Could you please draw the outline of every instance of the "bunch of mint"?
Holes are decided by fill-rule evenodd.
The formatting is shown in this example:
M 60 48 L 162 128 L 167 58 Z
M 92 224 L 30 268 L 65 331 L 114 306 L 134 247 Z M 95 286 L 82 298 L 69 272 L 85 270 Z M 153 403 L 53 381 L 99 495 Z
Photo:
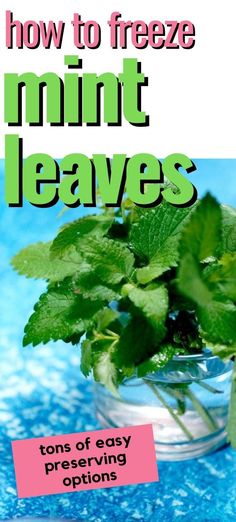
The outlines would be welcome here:
M 11 263 L 18 272 L 32 278 L 42 278 L 48 281 L 47 291 L 42 294 L 25 328 L 23 345 L 45 343 L 60 340 L 76 344 L 82 339 L 81 369 L 86 377 L 93 371 L 94 379 L 104 385 L 115 395 L 120 382 L 135 374 L 142 377 L 163 367 L 176 353 L 200 353 L 206 346 L 223 359 L 233 358 L 236 353 L 236 210 L 219 204 L 212 195 L 208 194 L 190 208 L 178 208 L 164 202 L 152 210 L 135 207 L 129 200 L 124 201 L 119 209 L 101 208 L 98 214 L 84 217 L 64 226 L 52 242 L 30 245 L 15 256 Z M 229 439 L 236 447 L 236 384 L 233 380 L 228 429 Z

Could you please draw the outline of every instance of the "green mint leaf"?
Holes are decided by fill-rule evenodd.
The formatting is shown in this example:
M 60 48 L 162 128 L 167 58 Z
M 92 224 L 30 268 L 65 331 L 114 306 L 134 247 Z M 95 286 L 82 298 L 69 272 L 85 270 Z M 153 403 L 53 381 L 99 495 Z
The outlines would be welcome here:
M 172 358 L 175 352 L 175 348 L 171 345 L 166 344 L 168 345 L 162 345 L 159 350 L 158 352 L 138 366 L 137 370 L 137 374 L 140 378 L 145 376 L 146 374 L 150 373 L 154 373 L 167 364 Z
M 203 306 L 208 303 L 212 301 L 212 295 L 206 284 L 204 282 L 201 276 L 200 268 L 196 260 L 191 253 L 187 252 L 181 259 L 178 272 L 178 287 L 181 293 L 186 297 L 190 299 L 197 304 Z
M 181 256 L 189 252 L 199 261 L 203 261 L 212 256 L 216 255 L 219 248 L 219 244 L 221 244 L 221 224 L 222 220 L 221 213 L 221 208 L 215 199 L 208 193 L 199 203 L 192 214 L 189 221 L 184 228 L 180 243 L 180 252 Z
M 232 345 L 226 345 L 222 344 L 222 343 L 218 345 L 216 344 L 210 345 L 212 344 L 208 343 L 209 348 L 211 348 L 212 353 L 217 356 L 224 360 L 230 359 L 235 356 L 236 356 L 236 344 Z
M 41 343 L 46 343 L 51 340 L 55 341 L 61 339 L 66 341 L 75 335 L 82 334 L 89 326 L 93 317 L 101 307 L 101 302 L 90 301 L 74 293 L 74 286 L 70 279 L 67 279 L 62 282 L 50 287 L 46 293 L 42 294 L 37 304 L 35 305 L 34 312 L 31 316 L 25 328 L 25 335 L 23 341 L 24 346 L 31 344 L 35 346 Z
M 75 279 L 76 291 L 77 294 L 82 294 L 84 298 L 88 298 L 92 300 L 100 300 L 105 302 L 110 302 L 114 300 L 118 300 L 120 297 L 119 293 L 114 289 L 106 285 L 99 279 L 98 274 L 90 269 L 91 270 L 85 270 L 78 274 Z
M 231 345 L 236 343 L 236 306 L 232 303 L 227 303 L 214 300 L 210 303 L 206 303 L 197 308 L 197 315 L 201 328 L 203 336 L 205 340 L 218 345 L 218 344 Z
M 91 342 L 88 338 L 82 342 L 81 349 L 81 361 L 80 366 L 81 370 L 85 377 L 88 377 L 92 368 L 92 347 Z
M 119 342 L 116 346 L 113 357 L 113 359 L 117 366 L 120 370 L 127 369 L 131 369 L 141 363 L 157 351 L 155 339 L 156 334 L 151 325 L 142 315 L 133 316 L 125 328 L 124 326 Z
M 163 204 L 141 215 L 140 220 L 131 227 L 130 242 L 131 246 L 135 253 L 142 261 L 147 263 L 147 266 L 137 270 L 137 278 L 140 283 L 144 284 L 149 282 L 159 276 L 170 268 L 177 265 L 179 255 L 178 250 L 178 246 L 180 237 L 180 233 L 185 222 L 188 220 L 192 210 L 188 209 L 174 207 L 168 204 Z
M 225 254 L 220 261 L 221 267 L 219 275 L 219 287 L 221 292 L 228 297 L 234 301 L 236 301 L 236 253 L 232 254 Z
M 161 286 L 147 287 L 146 289 L 134 288 L 131 289 L 128 294 L 129 298 L 133 303 L 144 315 L 153 328 L 153 331 L 155 331 L 155 339 L 158 344 L 165 336 L 166 334 L 165 320 L 166 321 L 168 309 L 168 294 L 167 290 L 164 285 L 159 285 Z
M 172 267 L 177 266 L 178 255 L 178 244 L 179 238 L 176 237 L 172 240 L 167 240 L 163 248 L 150 262 L 150 264 L 142 268 L 138 268 L 136 271 L 137 281 L 142 284 L 146 284 L 152 281 L 157 278 Z
M 174 237 L 179 233 L 183 226 L 183 222 L 188 218 L 191 211 L 190 209 L 181 209 L 165 203 L 163 203 L 154 209 L 150 209 L 141 215 L 139 221 L 131 226 L 130 241 L 131 245 L 136 254 L 143 260 L 147 259 L 150 260 L 160 251 L 161 251 L 166 241 L 170 239 L 170 237 Z
M 106 351 L 94 351 L 93 358 L 93 372 L 95 381 L 99 382 L 105 386 L 113 395 L 119 397 L 119 394 L 117 389 L 118 381 L 117 369 L 111 357 L 111 353 L 109 344 Z
M 112 224 L 113 219 L 102 215 L 96 216 L 87 216 L 79 219 L 69 224 L 65 225 L 54 240 L 51 246 L 51 258 L 60 257 L 64 255 L 64 252 L 72 247 L 76 247 L 79 251 L 82 246 L 81 241 L 88 236 L 91 237 L 96 237 L 98 238 L 104 236 L 108 231 Z
M 222 227 L 223 232 L 222 237 L 222 251 L 226 253 L 227 252 L 232 253 L 236 252 L 236 209 L 229 206 L 223 205 L 222 206 L 222 216 L 223 220 Z
M 119 313 L 117 311 L 107 307 L 102 308 L 104 309 L 98 311 L 96 315 L 96 322 L 97 326 L 96 327 L 98 331 L 98 332 L 102 332 L 107 329 L 109 325 L 113 322 L 119 317 Z
M 81 266 L 84 263 L 82 258 L 79 253 L 74 250 L 67 253 L 63 256 L 63 259 L 58 259 L 50 260 L 50 249 L 52 242 L 40 243 L 33 244 L 25 248 L 13 257 L 11 263 L 15 270 L 20 274 L 30 278 L 41 279 L 45 279 L 54 282 L 62 280 L 66 277 L 74 274 Z
M 178 283 L 179 289 L 184 295 L 192 300 L 202 332 L 202 335 L 206 342 L 217 344 L 221 343 L 226 344 L 232 344 L 236 342 L 236 306 L 231 302 L 223 302 L 219 300 L 219 296 L 210 290 L 203 279 L 197 262 L 193 256 L 188 253 L 181 260 L 178 275 Z
M 118 284 L 124 278 L 130 278 L 133 270 L 134 260 L 134 256 L 125 245 L 111 239 L 105 238 L 101 238 L 100 240 L 91 238 L 83 247 L 83 254 L 86 261 L 91 265 L 91 269 L 95 271 L 98 276 L 104 283 L 112 285 Z
M 234 363 L 233 378 L 232 380 L 231 395 L 229 407 L 229 412 L 227 426 L 228 442 L 230 442 L 233 448 L 236 449 L 236 360 Z
M 218 263 L 215 263 L 206 267 L 203 272 L 203 276 L 205 281 L 211 290 L 216 294 L 220 296 L 224 296 L 232 300 L 232 301 L 236 301 L 236 254 L 225 253 Z

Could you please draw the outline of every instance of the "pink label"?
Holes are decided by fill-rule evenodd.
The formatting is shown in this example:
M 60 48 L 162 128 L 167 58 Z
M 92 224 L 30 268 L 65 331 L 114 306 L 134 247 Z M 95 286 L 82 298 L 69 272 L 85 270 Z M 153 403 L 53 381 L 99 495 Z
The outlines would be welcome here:
M 153 436 L 152 425 L 144 425 L 131 427 L 102 430 L 73 434 L 13 441 L 12 445 L 18 493 L 19 498 L 70 492 L 89 489 L 103 488 L 140 483 L 153 482 L 158 480 L 158 474 Z

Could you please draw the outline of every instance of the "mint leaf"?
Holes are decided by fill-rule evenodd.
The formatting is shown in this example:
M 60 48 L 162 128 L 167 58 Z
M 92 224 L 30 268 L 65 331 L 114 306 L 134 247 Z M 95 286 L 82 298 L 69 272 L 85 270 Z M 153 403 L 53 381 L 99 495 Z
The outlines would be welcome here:
M 221 292 L 228 297 L 234 301 L 236 301 L 236 253 L 232 254 L 225 254 L 220 261 L 221 267 L 219 274 L 219 287 Z
M 134 260 L 134 256 L 128 249 L 126 246 L 114 240 L 106 238 L 102 238 L 99 240 L 91 238 L 83 247 L 83 254 L 86 261 L 91 265 L 91 269 L 95 271 L 99 278 L 108 285 L 117 284 L 124 278 L 130 278 L 133 270 Z
M 195 306 L 197 316 L 202 332 L 203 338 L 208 342 L 215 344 L 223 343 L 224 344 L 231 344 L 236 342 L 236 306 L 231 302 L 223 302 L 219 300 L 219 295 L 209 290 L 201 275 L 199 266 L 193 256 L 188 252 L 181 261 L 178 276 L 178 282 L 179 290 L 187 297 L 191 299 Z
M 98 300 L 110 302 L 114 300 L 118 300 L 120 297 L 119 293 L 114 289 L 104 284 L 99 278 L 96 271 L 92 271 L 87 269 L 78 274 L 75 279 L 75 288 L 76 286 L 75 292 L 78 294 L 82 294 L 84 298 L 88 298 L 92 300 Z
M 114 363 L 111 358 L 112 351 L 112 347 L 107 344 L 107 349 L 103 351 L 93 351 L 93 372 L 95 381 L 99 382 L 105 386 L 114 396 L 119 397 L 119 394 L 117 389 L 118 381 L 117 369 Z
M 145 375 L 149 373 L 153 373 L 157 372 L 160 368 L 164 367 L 172 358 L 175 352 L 175 348 L 171 345 L 166 344 L 168 345 L 162 345 L 159 350 L 158 352 L 138 366 L 137 370 L 137 374 L 140 378 L 145 376 Z
M 166 335 L 166 330 L 165 323 L 167 315 L 168 309 L 168 294 L 167 290 L 164 285 L 159 285 L 161 286 L 147 287 L 146 289 L 134 288 L 131 289 L 128 294 L 129 298 L 134 304 L 144 315 L 153 328 L 153 331 L 155 331 L 155 339 L 158 344 Z
M 106 307 L 102 309 L 96 314 L 96 320 L 97 328 L 98 332 L 102 332 L 106 329 L 107 329 L 109 325 L 113 322 L 119 317 L 119 313 L 117 311 L 107 307 Z
M 159 276 L 170 268 L 177 265 L 179 255 L 178 248 L 181 230 L 184 224 L 189 218 L 191 211 L 190 209 L 178 208 L 168 204 L 162 203 L 161 205 L 144 213 L 140 218 L 138 222 L 133 224 L 130 235 L 130 243 L 133 250 L 147 266 L 137 270 L 137 278 L 140 283 L 144 284 L 149 282 Z
M 185 253 L 190 252 L 199 262 L 217 254 L 221 240 L 221 209 L 215 198 L 208 193 L 199 203 L 192 214 L 189 221 L 184 228 L 181 239 L 180 246 L 180 253 L 183 257 Z
M 179 288 L 181 292 L 195 303 L 196 314 L 200 324 L 203 338 L 208 342 L 214 344 L 233 345 L 236 341 L 236 306 L 231 302 L 226 300 L 219 290 L 220 286 L 214 285 L 216 274 L 214 274 L 215 266 L 209 267 L 201 274 L 200 261 L 216 255 L 219 250 L 219 243 L 221 240 L 221 211 L 220 207 L 213 197 L 208 194 L 200 203 L 191 217 L 183 232 L 180 247 L 182 255 L 179 268 L 178 279 Z M 222 278 L 222 284 L 226 284 L 225 275 Z M 232 292 L 232 285 L 229 277 L 229 286 Z
M 201 306 L 197 308 L 197 316 L 202 330 L 202 334 L 205 340 L 215 344 L 227 344 L 231 345 L 236 343 L 236 306 L 232 303 L 228 303 L 217 301 L 215 300 L 208 304 L 205 303 Z
M 209 287 L 213 291 L 220 296 L 224 296 L 232 300 L 232 301 L 236 301 L 236 254 L 225 253 L 222 257 L 216 265 L 216 263 L 209 265 L 204 269 L 203 274 L 204 279 Z
M 88 377 L 92 368 L 92 347 L 91 342 L 88 338 L 82 342 L 81 349 L 81 361 L 80 366 L 81 370 L 85 377 Z
M 180 231 L 183 225 L 183 223 L 188 217 L 191 210 L 182 208 L 180 209 L 167 203 L 163 203 L 155 208 L 147 211 L 140 216 L 139 222 L 133 224 L 130 235 L 130 242 L 133 249 L 138 256 L 143 260 L 147 259 L 150 260 L 158 253 L 170 237 L 175 237 Z
M 222 344 L 216 345 L 218 344 L 211 345 L 210 343 L 209 347 L 210 347 L 213 354 L 219 357 L 224 360 L 226 360 L 231 358 L 234 356 L 236 356 L 236 344 L 230 345 L 232 346 Z
M 24 346 L 31 344 L 35 346 L 41 343 L 46 343 L 51 340 L 55 341 L 60 339 L 65 340 L 75 335 L 82 334 L 89 326 L 93 317 L 102 305 L 100 301 L 94 301 L 84 300 L 82 296 L 79 296 L 74 293 L 74 286 L 70 279 L 57 284 L 57 285 L 50 287 L 46 293 L 42 294 L 37 304 L 35 305 L 34 312 L 31 316 L 25 328 L 25 335 L 23 341 Z
M 185 296 L 190 299 L 194 302 L 199 305 L 204 305 L 212 301 L 212 295 L 206 284 L 204 282 L 201 276 L 200 268 L 196 260 L 191 253 L 187 252 L 181 260 L 178 272 L 178 287 L 181 293 Z
M 236 360 L 234 363 L 233 377 L 232 382 L 231 395 L 229 407 L 229 412 L 227 426 L 228 442 L 230 442 L 231 443 L 233 448 L 236 449 Z
M 150 262 L 150 264 L 142 268 L 137 268 L 136 273 L 137 279 L 139 283 L 144 284 L 148 283 L 152 281 L 167 271 L 172 267 L 177 266 L 178 255 L 178 245 L 179 237 L 176 236 L 173 240 L 167 240 L 163 248 Z
M 105 235 L 108 231 L 112 224 L 113 220 L 112 218 L 101 215 L 96 216 L 87 216 L 79 219 L 69 224 L 65 225 L 54 240 L 51 246 L 51 256 L 53 260 L 56 257 L 61 257 L 65 251 L 72 247 L 76 247 L 80 251 L 81 242 L 86 236 L 93 237 L 101 237 Z
M 124 327 L 120 337 L 119 343 L 117 344 L 114 352 L 113 359 L 119 369 L 129 368 L 131 369 L 145 360 L 156 352 L 155 332 L 149 322 L 141 315 L 133 315 L 126 327 Z
M 231 253 L 236 252 L 236 209 L 229 206 L 223 205 L 222 206 L 222 215 L 223 219 L 222 228 L 223 232 L 222 243 L 222 251 Z
M 83 263 L 83 260 L 79 253 L 74 250 L 65 254 L 62 259 L 58 259 L 50 260 L 50 252 L 51 242 L 45 243 L 40 243 L 33 244 L 25 248 L 12 258 L 11 264 L 18 273 L 27 277 L 38 279 L 45 279 L 53 282 L 62 280 L 66 277 L 74 274 L 80 268 Z

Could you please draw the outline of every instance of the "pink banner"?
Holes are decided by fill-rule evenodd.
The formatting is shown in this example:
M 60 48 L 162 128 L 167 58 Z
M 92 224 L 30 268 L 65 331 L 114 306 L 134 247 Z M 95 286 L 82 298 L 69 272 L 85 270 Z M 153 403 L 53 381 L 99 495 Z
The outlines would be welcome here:
M 12 445 L 18 493 L 19 498 L 70 492 L 89 489 L 103 488 L 140 483 L 153 482 L 158 480 L 158 474 L 153 436 L 152 425 L 144 425 L 130 427 L 102 430 L 73 434 L 13 441 Z

